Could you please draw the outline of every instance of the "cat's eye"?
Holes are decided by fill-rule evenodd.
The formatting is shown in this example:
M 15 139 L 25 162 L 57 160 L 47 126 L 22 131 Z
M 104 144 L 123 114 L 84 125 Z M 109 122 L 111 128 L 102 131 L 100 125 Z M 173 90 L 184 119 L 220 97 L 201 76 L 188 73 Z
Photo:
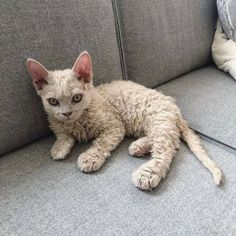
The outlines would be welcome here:
M 72 102 L 77 103 L 81 101 L 82 97 L 82 95 L 81 94 L 77 94 L 73 96 L 72 101 Z
M 55 106 L 59 104 L 58 100 L 54 98 L 51 98 L 47 99 L 49 104 L 53 106 Z

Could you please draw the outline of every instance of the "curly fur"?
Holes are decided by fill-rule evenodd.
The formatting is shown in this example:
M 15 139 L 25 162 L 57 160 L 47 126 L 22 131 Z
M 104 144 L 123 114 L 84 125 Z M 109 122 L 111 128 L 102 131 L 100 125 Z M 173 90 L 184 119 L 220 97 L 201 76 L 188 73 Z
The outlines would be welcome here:
M 203 164 L 213 175 L 216 184 L 219 185 L 222 179 L 222 174 L 220 170 L 212 160 L 207 155 L 201 144 L 200 140 L 188 126 L 186 122 L 183 118 L 173 98 L 164 95 L 156 91 L 130 81 L 115 81 L 95 87 L 92 86 L 92 68 L 90 60 L 84 61 L 85 65 L 77 71 L 74 66 L 72 70 L 54 71 L 53 72 L 47 71 L 46 82 L 42 89 L 38 91 L 49 117 L 50 126 L 56 135 L 57 139 L 51 151 L 52 158 L 56 160 L 65 158 L 69 153 L 73 145 L 75 140 L 82 141 L 93 140 L 91 147 L 79 156 L 78 161 L 78 166 L 82 172 L 91 172 L 96 171 L 102 167 L 106 160 L 110 157 L 111 153 L 121 142 L 125 136 L 131 136 L 138 139 L 131 144 L 129 148 L 130 155 L 141 156 L 151 153 L 152 159 L 147 162 L 134 172 L 132 179 L 134 184 L 141 189 L 148 190 L 156 187 L 161 179 L 165 177 L 175 154 L 180 145 L 180 136 L 184 139 L 192 151 Z M 69 102 L 74 93 L 74 90 L 79 91 L 83 94 L 82 102 L 74 107 Z M 61 105 L 56 108 L 49 105 L 47 101 L 48 96 L 54 96 L 60 101 Z M 69 110 L 73 112 L 72 118 L 61 118 L 61 112 Z M 87 70 L 88 74 L 85 80 L 78 77 L 81 70 Z M 31 74 L 33 74 L 29 64 L 36 61 L 28 60 L 28 67 Z M 86 52 L 81 55 L 90 58 Z

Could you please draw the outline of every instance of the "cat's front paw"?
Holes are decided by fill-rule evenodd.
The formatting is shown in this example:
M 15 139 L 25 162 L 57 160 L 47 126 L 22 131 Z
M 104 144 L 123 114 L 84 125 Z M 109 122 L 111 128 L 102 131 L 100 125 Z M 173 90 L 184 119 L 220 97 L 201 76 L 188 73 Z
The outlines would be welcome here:
M 101 168 L 106 160 L 106 158 L 100 154 L 95 152 L 85 152 L 81 154 L 78 159 L 78 165 L 79 169 L 83 172 L 92 172 L 96 171 Z
M 51 155 L 54 161 L 55 160 L 60 160 L 65 159 L 68 154 L 68 150 L 65 148 L 62 147 L 64 146 L 54 145 L 51 150 Z

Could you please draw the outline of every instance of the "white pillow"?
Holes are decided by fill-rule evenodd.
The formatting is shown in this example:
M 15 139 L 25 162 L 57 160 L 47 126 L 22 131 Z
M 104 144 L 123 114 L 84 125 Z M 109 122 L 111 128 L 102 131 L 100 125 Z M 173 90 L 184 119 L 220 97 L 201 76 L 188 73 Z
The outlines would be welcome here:
M 229 73 L 235 80 L 236 78 L 236 42 L 231 39 L 228 39 L 221 26 L 220 22 L 218 20 L 216 32 L 215 33 L 213 42 L 212 47 L 212 57 L 214 61 L 218 68 L 224 71 Z
M 220 21 L 224 31 L 227 36 L 228 39 L 231 39 L 235 41 L 236 43 L 236 0 L 217 0 L 217 5 L 219 17 Z

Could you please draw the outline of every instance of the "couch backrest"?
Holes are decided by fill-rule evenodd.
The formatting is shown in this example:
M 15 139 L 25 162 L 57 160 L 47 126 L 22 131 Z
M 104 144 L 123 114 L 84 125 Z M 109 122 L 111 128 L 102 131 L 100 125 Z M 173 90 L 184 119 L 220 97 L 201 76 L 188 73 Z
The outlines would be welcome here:
M 134 80 L 147 86 L 152 87 L 176 77 L 182 74 L 202 66 L 208 63 L 210 58 L 210 47 L 212 42 L 217 14 L 215 0 L 116 0 L 120 19 L 121 33 L 123 43 L 124 55 L 128 79 Z
M 35 140 L 48 134 L 49 132 L 45 114 L 42 108 L 40 100 L 37 96 L 31 83 L 31 80 L 26 70 L 26 60 L 29 56 L 40 61 L 49 69 L 70 68 L 81 51 L 86 49 L 92 54 L 94 67 L 95 83 L 99 83 L 116 79 L 122 79 L 119 53 L 117 42 L 114 17 L 111 2 L 106 0 L 73 0 L 69 1 L 65 0 L 43 1 L 38 0 L 10 1 L 5 0 L 0 2 L 0 52 L 1 56 L 0 69 L 1 73 L 0 80 L 0 155 Z

